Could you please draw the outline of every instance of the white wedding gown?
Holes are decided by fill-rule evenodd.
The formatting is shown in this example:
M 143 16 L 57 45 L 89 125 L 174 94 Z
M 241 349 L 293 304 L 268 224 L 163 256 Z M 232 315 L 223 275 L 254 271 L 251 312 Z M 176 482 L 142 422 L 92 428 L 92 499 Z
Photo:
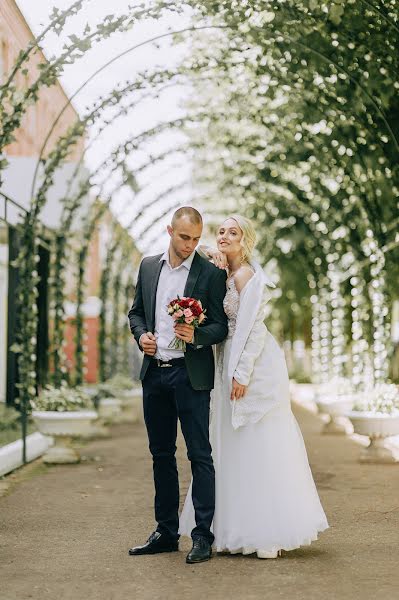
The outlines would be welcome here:
M 240 302 L 240 296 L 231 277 L 228 281 L 224 306 L 229 322 L 229 336 L 219 347 L 216 364 L 215 387 L 212 393 L 210 433 L 216 477 L 216 500 L 213 530 L 215 536 L 214 547 L 217 551 L 248 554 L 257 552 L 259 556 L 281 550 L 291 550 L 311 543 L 328 525 L 312 476 L 302 435 L 290 406 L 288 377 L 284 354 L 264 324 L 264 307 L 270 294 L 260 306 L 259 317 L 253 326 L 244 349 L 240 356 L 235 374 L 245 380 L 247 366 L 253 361 L 246 399 L 234 402 L 230 401 L 231 377 L 227 372 Z M 180 534 L 189 536 L 195 524 L 190 485 L 180 520 Z M 261 395 L 255 390 L 257 379 L 261 387 Z M 261 408 L 263 401 L 269 408 Z

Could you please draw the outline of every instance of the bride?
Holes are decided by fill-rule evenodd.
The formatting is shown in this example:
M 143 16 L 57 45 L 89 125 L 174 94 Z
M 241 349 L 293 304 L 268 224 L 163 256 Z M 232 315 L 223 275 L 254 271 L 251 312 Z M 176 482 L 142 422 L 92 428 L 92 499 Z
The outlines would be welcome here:
M 212 395 L 212 410 L 210 432 L 216 477 L 216 503 L 213 523 L 214 547 L 217 552 L 224 552 L 248 554 L 256 553 L 259 558 L 275 558 L 284 550 L 292 550 L 316 540 L 318 533 L 329 527 L 319 499 L 310 468 L 301 432 L 290 407 L 288 374 L 283 352 L 264 324 L 266 305 L 271 296 L 268 286 L 275 287 L 266 277 L 260 265 L 251 259 L 256 241 L 256 234 L 253 224 L 243 216 L 231 215 L 220 227 L 217 234 L 218 251 L 203 247 L 203 251 L 221 268 L 228 267 L 227 290 L 223 305 L 228 318 L 229 333 L 225 341 L 217 347 L 215 385 Z M 194 526 L 194 514 L 190 487 L 180 519 L 180 533 L 189 536 Z

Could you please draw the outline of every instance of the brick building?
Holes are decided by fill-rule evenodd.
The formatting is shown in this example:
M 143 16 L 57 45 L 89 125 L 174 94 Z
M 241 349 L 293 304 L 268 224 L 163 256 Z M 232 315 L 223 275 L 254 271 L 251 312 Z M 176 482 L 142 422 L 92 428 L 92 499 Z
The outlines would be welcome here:
M 9 164 L 2 173 L 3 185 L 0 191 L 0 401 L 13 402 L 18 375 L 15 356 L 9 349 L 15 339 L 17 324 L 13 308 L 18 275 L 15 268 L 10 265 L 18 252 L 18 241 L 15 228 L 30 208 L 33 174 L 37 165 L 43 143 L 57 116 L 69 99 L 58 81 L 52 87 L 40 89 L 38 101 L 29 107 L 18 130 L 14 134 L 15 140 L 2 151 Z M 20 51 L 24 50 L 34 37 L 23 15 L 14 0 L 0 0 L 0 84 L 6 82 Z M 69 179 L 84 151 L 85 140 L 81 139 L 74 147 L 67 160 L 56 172 L 53 185 L 49 191 L 46 204 L 40 215 L 46 235 L 57 229 L 62 211 L 60 200 L 64 195 Z M 47 362 L 49 321 L 48 310 L 48 289 L 49 249 L 44 236 L 40 249 L 40 261 L 38 268 L 41 279 L 38 304 L 38 354 L 41 362 L 37 364 L 38 375 L 46 369 Z M 17 90 L 23 92 L 38 78 L 38 63 L 45 61 L 44 55 L 39 51 L 32 54 L 25 73 L 19 72 L 15 78 Z M 68 105 L 50 137 L 44 155 L 53 149 L 57 141 L 79 117 L 72 105 Z M 83 165 L 78 176 L 84 176 L 87 172 Z
M 85 355 L 85 382 L 90 383 L 98 382 L 98 366 L 99 362 L 98 349 L 99 317 L 101 306 L 101 301 L 99 297 L 101 275 L 105 265 L 107 251 L 117 230 L 119 234 L 123 228 L 116 220 L 110 210 L 106 210 L 97 225 L 91 239 L 86 268 L 86 296 L 82 311 L 84 315 L 84 319 L 86 338 L 85 344 L 86 348 Z M 68 370 L 73 374 L 76 330 L 74 320 L 76 309 L 72 289 L 70 299 L 67 305 L 67 322 L 65 336 L 66 343 L 65 350 Z M 129 257 L 129 265 L 136 277 L 141 258 L 141 254 L 125 230 L 124 235 L 125 243 L 128 243 L 130 250 Z M 113 305 L 107 306 L 108 322 L 112 317 Z M 121 312 L 120 316 L 127 328 L 127 312 Z M 132 342 L 130 363 L 133 364 L 135 346 Z M 132 285 L 136 282 L 129 276 L 128 280 Z M 131 303 L 134 295 L 126 299 Z
M 16 140 L 6 148 L 7 156 L 23 157 L 38 156 L 50 126 L 68 98 L 59 82 L 49 88 L 40 89 L 38 103 L 29 107 L 23 119 L 21 127 L 15 134 Z M 3 84 L 14 65 L 20 51 L 24 49 L 35 38 L 14 0 L 0 0 L 0 80 Z M 15 80 L 18 89 L 23 91 L 37 79 L 39 72 L 37 65 L 44 60 L 44 55 L 39 52 L 31 55 L 26 74 L 18 73 Z M 58 139 L 77 118 L 77 114 L 73 106 L 69 105 L 62 116 L 49 141 L 47 151 L 51 150 Z M 84 148 L 83 138 L 74 148 L 69 159 L 75 161 L 79 159 Z

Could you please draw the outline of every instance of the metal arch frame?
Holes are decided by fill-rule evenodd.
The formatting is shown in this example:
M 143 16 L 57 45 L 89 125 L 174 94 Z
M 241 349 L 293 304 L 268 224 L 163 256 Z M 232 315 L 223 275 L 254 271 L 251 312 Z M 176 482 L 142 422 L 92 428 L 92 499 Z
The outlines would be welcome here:
M 169 32 L 156 36 L 128 49 L 109 61 L 89 77 L 68 101 L 53 124 L 53 128 L 67 106 L 80 90 L 100 72 L 115 61 L 137 48 L 162 38 L 179 33 L 204 29 L 234 29 L 234 26 L 220 25 L 205 26 L 185 28 L 181 30 Z M 344 69 L 323 54 L 306 45 L 299 42 L 280 32 L 279 35 L 288 40 L 293 44 L 297 44 L 305 50 L 312 52 L 323 60 L 333 64 L 338 71 L 342 70 L 355 85 L 357 85 L 370 101 L 374 107 L 380 114 L 388 130 L 396 143 L 396 139 L 383 112 L 368 92 L 360 85 L 358 81 L 354 78 Z M 362 3 L 376 12 L 393 27 L 397 28 L 395 24 L 382 13 L 379 8 L 372 5 L 365 0 L 361 0 Z M 64 11 L 47 27 L 38 39 L 42 39 L 50 28 L 58 21 L 63 18 L 67 11 Z M 18 69 L 18 65 L 13 71 L 9 79 L 10 82 Z M 42 154 L 51 132 L 50 132 L 44 144 L 39 161 L 40 161 Z M 69 10 L 82 3 L 79 0 L 67 10 Z M 34 173 L 34 181 L 35 181 L 39 162 Z M 32 182 L 32 191 L 36 183 Z M 260 30 L 262 28 L 251 28 Z M 32 49 L 30 47 L 28 54 Z
M 108 120 L 102 129 L 101 127 L 95 138 L 91 142 L 88 147 L 86 147 L 68 183 L 67 194 L 77 173 L 78 172 L 83 161 L 86 153 L 92 144 L 94 144 L 99 135 L 110 125 L 120 116 L 126 114 L 131 108 L 136 106 L 136 99 L 132 104 L 122 107 L 120 111 L 109 121 Z M 175 82 L 170 85 L 166 84 L 159 90 L 153 93 L 158 94 L 164 90 L 174 86 Z M 95 112 L 101 108 L 103 108 L 106 103 L 104 102 L 99 106 L 95 107 L 92 112 L 86 118 L 90 118 Z M 129 91 L 133 83 L 129 83 L 124 89 L 118 90 L 121 94 Z M 151 96 L 152 90 L 149 94 L 142 96 L 138 99 L 137 104 L 143 100 L 143 97 Z M 177 82 L 176 85 L 180 85 L 181 82 Z M 107 101 L 107 102 L 111 100 L 110 96 Z M 176 73 L 177 77 L 181 73 Z M 207 80 L 206 76 L 203 80 Z M 66 196 L 63 198 L 66 199 Z
M 152 37 L 123 51 L 108 61 L 93 73 L 85 81 L 72 95 L 65 104 L 55 119 L 43 143 L 32 180 L 31 191 L 31 196 L 33 197 L 39 168 L 47 143 L 62 115 L 75 97 L 100 73 L 113 63 L 137 49 L 154 42 L 177 34 L 211 29 L 226 30 L 234 30 L 233 26 L 223 25 L 204 25 L 206 26 L 184 28 L 180 30 L 176 30 Z M 334 66 L 337 71 L 344 73 L 352 83 L 356 85 L 370 102 L 382 119 L 387 130 L 395 145 L 397 151 L 399 152 L 399 142 L 391 128 L 384 113 L 372 96 L 369 93 L 346 69 L 342 67 L 329 57 L 299 41 L 293 39 L 288 35 L 275 31 L 275 35 L 289 41 L 292 45 L 296 45 L 319 58 L 324 62 Z M 256 31 L 263 31 L 263 28 L 256 27 L 252 27 L 251 30 Z
M 358 187 L 359 186 L 358 182 L 352 179 L 351 174 L 351 173 L 346 171 L 347 170 L 343 167 L 339 167 L 341 168 L 345 171 L 352 182 Z M 359 202 L 361 206 L 363 206 L 369 210 L 366 203 L 365 204 L 364 197 L 359 196 Z M 338 166 L 342 163 L 339 163 L 339 156 L 336 155 L 336 153 L 334 154 L 333 150 L 330 149 L 330 155 L 335 156 L 335 157 L 337 161 L 337 166 Z M 367 168 L 364 164 L 361 155 L 359 158 L 360 163 L 363 165 L 365 172 Z M 389 231 L 393 228 L 391 223 L 391 226 L 387 227 L 387 231 Z M 295 164 L 296 160 L 295 161 L 291 163 L 291 162 L 288 164 Z M 317 212 L 317 208 L 313 209 Z
M 121 58 L 129 54 L 135 50 L 162 39 L 178 34 L 190 31 L 208 29 L 225 29 L 228 27 L 216 26 L 204 26 L 198 28 L 192 27 L 165 33 L 148 39 L 125 50 L 105 63 L 87 78 L 84 83 L 79 86 L 64 105 L 53 122 L 51 128 L 50 128 L 41 148 L 35 171 L 33 176 L 31 188 L 31 194 L 33 198 L 39 166 L 42 160 L 43 154 L 49 140 L 55 128 L 63 114 L 76 96 L 98 75 L 112 64 Z
M 20 210 L 22 210 L 25 214 L 29 213 L 29 210 L 24 207 L 14 200 L 9 196 L 1 191 L 0 190 L 0 195 L 4 200 L 4 206 L 3 217 L 0 217 L 4 222 L 8 224 L 7 217 L 7 204 L 9 203 L 13 205 Z
M 126 157 L 115 163 L 116 155 L 128 146 L 132 146 L 132 149 L 137 149 L 142 141 L 148 139 L 150 135 L 156 135 L 172 127 L 177 127 L 186 122 L 193 121 L 204 116 L 208 116 L 207 113 L 198 113 L 198 114 L 181 117 L 169 122 L 164 122 L 146 131 L 134 136 L 123 142 L 113 149 L 111 155 L 112 157 L 111 164 L 114 163 L 111 170 L 111 173 L 115 171 L 126 162 Z M 106 166 L 110 162 L 110 158 L 108 157 L 98 165 L 94 173 L 90 173 L 86 180 L 82 184 L 81 188 L 88 184 L 90 179 Z M 102 187 L 109 177 L 108 173 L 103 182 L 93 185 L 98 185 Z M 80 190 L 75 198 L 79 200 L 81 197 L 82 192 Z
M 39 48 L 39 44 L 45 37 L 48 32 L 54 29 L 54 27 L 58 22 L 62 21 L 64 17 L 68 17 L 78 13 L 84 3 L 92 0 L 76 0 L 72 5 L 63 11 L 52 21 L 48 25 L 39 35 L 32 44 L 30 44 L 17 61 L 10 73 L 6 82 L 0 86 L 0 98 L 3 98 L 3 91 L 10 85 L 18 71 L 34 49 Z M 67 15 L 70 11 L 75 9 L 76 6 L 79 10 L 71 15 Z
M 120 117 L 125 115 L 130 110 L 135 107 L 145 98 L 149 96 L 151 97 L 155 90 L 151 90 L 148 94 L 144 94 L 144 97 L 142 96 L 137 100 L 135 99 L 130 105 L 122 107 L 119 112 L 114 115 L 111 120 L 106 122 L 104 126 L 100 128 L 96 135 L 85 148 L 75 167 L 74 171 L 69 179 L 65 195 L 61 200 L 63 204 L 67 199 L 73 183 L 77 176 L 82 166 L 87 153 L 92 146 L 96 143 L 101 134 L 105 131 L 107 127 L 111 125 Z M 174 82 L 171 84 L 166 84 L 160 89 L 156 90 L 157 94 L 182 83 L 178 82 Z M 63 209 L 62 217 L 64 224 L 68 217 L 65 218 L 66 209 L 64 204 Z M 131 84 L 125 88 L 127 90 Z M 125 90 L 119 90 L 123 92 Z
M 143 138 L 145 139 L 149 137 L 149 135 L 156 134 L 172 127 L 177 126 L 186 120 L 193 120 L 194 116 L 192 116 L 185 119 L 180 118 L 170 122 L 161 124 L 127 140 L 118 145 L 111 154 L 115 155 L 128 145 L 132 145 L 137 149 Z M 105 167 L 109 161 L 109 157 L 99 165 L 94 173 L 90 173 L 84 182 L 82 182 L 81 187 L 77 195 L 75 196 L 76 202 L 81 199 L 82 189 L 85 185 L 89 185 L 89 180 Z M 126 156 L 112 165 L 111 174 L 119 168 L 126 162 Z M 104 181 L 94 185 L 99 185 L 101 189 L 109 177 L 109 173 L 104 179 Z M 202 115 L 202 113 L 199 115 L 195 115 L 197 117 Z M 150 166 L 151 162 L 147 164 Z M 172 149 L 173 152 L 176 149 Z
M 32 190 L 34 189 L 38 167 L 49 138 L 61 116 L 75 96 L 94 78 L 111 64 L 120 58 L 128 54 L 138 48 L 163 38 L 179 33 L 184 33 L 190 31 L 196 31 L 206 29 L 221 29 L 234 30 L 235 27 L 227 25 L 208 25 L 210 26 L 191 27 L 162 34 L 149 39 L 126 50 L 114 57 L 97 70 L 79 87 L 64 106 L 54 122 L 44 142 L 39 160 L 37 164 L 32 184 Z M 297 45 L 306 51 L 315 54 L 323 61 L 333 65 L 338 71 L 342 71 L 348 78 L 353 83 L 359 88 L 372 104 L 383 120 L 388 130 L 396 143 L 396 139 L 383 112 L 374 99 L 349 72 L 324 54 L 296 40 L 293 40 L 290 36 L 274 30 L 274 34 L 280 36 L 294 45 Z M 252 30 L 264 30 L 261 28 L 254 28 L 253 26 Z M 378 9 L 373 8 L 379 12 Z
M 276 179 L 275 177 L 274 181 L 279 181 L 279 185 L 286 190 L 292 195 L 294 199 L 294 203 L 302 207 L 305 211 L 305 216 L 307 212 L 309 216 L 313 212 L 317 212 L 317 207 L 310 205 L 306 203 L 298 197 L 298 195 L 306 197 L 306 193 L 293 182 L 286 181 L 282 180 L 281 182 L 280 176 Z M 320 237 L 317 229 L 312 231 L 312 226 L 309 227 L 312 232 L 312 236 L 313 234 L 316 240 Z M 328 239 L 330 243 L 334 244 L 334 242 L 329 236 Z M 364 205 L 360 204 L 360 210 L 364 210 L 363 206 Z M 351 249 L 353 250 L 353 244 L 348 244 Z M 292 188 L 297 191 L 298 192 L 293 191 Z

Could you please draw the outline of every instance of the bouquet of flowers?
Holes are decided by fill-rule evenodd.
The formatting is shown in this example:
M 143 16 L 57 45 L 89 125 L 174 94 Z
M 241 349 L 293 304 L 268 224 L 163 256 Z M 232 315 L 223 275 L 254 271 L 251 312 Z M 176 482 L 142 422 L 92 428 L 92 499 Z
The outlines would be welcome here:
M 201 301 L 187 297 L 181 297 L 177 296 L 177 298 L 170 301 L 170 302 L 167 306 L 167 313 L 173 318 L 176 323 L 181 323 L 190 325 L 194 328 L 197 328 L 206 318 L 205 314 L 206 310 L 202 306 Z M 186 349 L 186 342 L 176 337 L 171 342 L 168 347 L 174 349 L 185 351 Z

